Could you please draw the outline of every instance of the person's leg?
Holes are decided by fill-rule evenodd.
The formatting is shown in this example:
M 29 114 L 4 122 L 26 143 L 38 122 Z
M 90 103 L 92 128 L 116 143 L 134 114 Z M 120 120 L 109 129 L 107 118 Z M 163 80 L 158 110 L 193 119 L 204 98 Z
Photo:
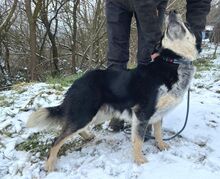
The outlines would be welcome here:
M 138 64 L 143 64 L 147 65 L 151 60 L 151 55 L 157 42 L 158 42 L 161 37 L 161 32 L 159 19 L 157 11 L 157 5 L 158 5 L 157 1 L 151 0 L 133 0 L 135 15 L 137 23 L 138 33 L 138 51 L 137 56 L 138 60 Z
M 186 20 L 189 24 L 191 28 L 195 35 L 196 39 L 196 45 L 199 52 L 201 52 L 202 36 L 202 32 L 205 28 L 206 22 L 206 18 L 210 10 L 211 4 L 211 0 L 187 0 L 187 4 L 186 8 L 187 8 L 186 16 Z
M 147 54 L 148 54 L 148 43 L 145 38 L 144 35 L 144 34 L 140 26 L 140 25 L 136 12 L 135 14 L 136 22 L 137 26 L 138 40 L 138 45 L 137 56 L 137 60 L 138 64 L 142 64 L 147 65 L 151 60 Z
M 124 5 L 124 4 L 114 0 L 106 0 L 106 11 L 107 23 L 108 43 L 108 50 L 107 54 L 108 66 L 109 68 L 118 69 L 126 69 L 127 63 L 129 60 L 129 46 L 130 28 L 133 12 L 129 10 L 128 6 Z

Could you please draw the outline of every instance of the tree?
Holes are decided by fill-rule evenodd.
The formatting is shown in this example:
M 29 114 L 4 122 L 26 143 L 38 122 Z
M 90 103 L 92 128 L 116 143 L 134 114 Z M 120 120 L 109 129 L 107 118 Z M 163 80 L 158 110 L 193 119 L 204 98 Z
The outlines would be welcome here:
M 37 74 L 36 67 L 38 58 L 37 55 L 37 36 L 36 32 L 37 20 L 39 14 L 41 10 L 42 4 L 42 0 L 33 1 L 33 4 L 31 0 L 25 0 L 25 7 L 28 20 L 29 26 L 29 35 L 30 51 L 30 55 L 29 70 L 30 80 L 33 81 L 37 80 Z M 36 5 L 35 6 L 32 13 L 32 4 Z
M 67 3 L 68 0 L 62 1 L 56 1 L 54 2 L 50 0 L 47 0 L 43 1 L 43 4 L 41 12 L 41 19 L 46 29 L 46 31 L 45 38 L 47 34 L 51 43 L 52 52 L 52 56 L 53 66 L 52 75 L 55 76 L 59 75 L 60 72 L 59 67 L 58 61 L 59 57 L 57 45 L 56 38 L 58 27 L 58 15 L 63 6 Z M 51 13 L 50 11 L 50 16 L 53 15 L 50 19 L 48 18 L 49 14 L 48 15 L 49 8 L 52 9 L 53 9 Z M 53 29 L 55 30 L 52 30 Z M 45 43 L 45 40 L 44 41 Z
M 11 84 L 10 69 L 9 60 L 9 56 L 10 52 L 9 51 L 7 37 L 7 33 L 15 19 L 15 15 L 13 18 L 13 15 L 15 11 L 17 6 L 18 0 L 14 0 L 14 1 L 10 10 L 8 14 L 6 13 L 7 14 L 5 18 L 0 15 L 0 21 L 1 19 L 0 28 L 0 69 L 2 73 L 6 84 Z M 3 46 L 5 49 L 5 55 L 3 55 Z

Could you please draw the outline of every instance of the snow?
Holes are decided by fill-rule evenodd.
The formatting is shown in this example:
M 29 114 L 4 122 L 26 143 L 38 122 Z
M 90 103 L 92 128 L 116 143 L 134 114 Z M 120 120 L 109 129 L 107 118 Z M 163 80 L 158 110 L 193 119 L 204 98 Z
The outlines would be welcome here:
M 206 30 L 212 31 L 214 27 L 215 26 L 208 25 L 205 27 L 205 31 Z
M 77 150 L 70 147 L 65 153 L 58 157 L 55 172 L 47 173 L 44 169 L 44 164 L 46 157 L 40 158 L 40 152 L 34 152 L 15 149 L 17 145 L 28 140 L 30 136 L 38 131 L 35 129 L 26 129 L 25 124 L 30 113 L 41 106 L 51 106 L 59 104 L 63 98 L 64 91 L 55 90 L 52 85 L 41 83 L 32 84 L 20 86 L 12 90 L 0 92 L 0 99 L 4 99 L 6 103 L 0 103 L 0 178 L 7 179 L 16 178 L 22 178 L 26 179 L 33 178 L 60 179 L 60 178 L 73 179 L 116 179 L 144 179 L 148 178 L 153 179 L 187 179 L 205 179 L 209 178 L 216 179 L 220 179 L 220 144 L 219 140 L 220 132 L 220 66 L 220 56 L 212 62 L 214 65 L 210 71 L 205 71 L 199 72 L 201 77 L 193 80 L 191 87 L 190 111 L 189 120 L 185 130 L 181 134 L 181 136 L 166 142 L 172 147 L 166 151 L 159 151 L 155 145 L 155 141 L 151 140 L 144 143 L 143 151 L 149 163 L 138 166 L 133 163 L 131 146 L 130 135 L 123 132 L 114 133 L 106 129 L 100 130 L 94 130 L 96 137 L 93 141 L 85 143 L 81 149 Z M 185 100 L 173 111 L 167 115 L 163 121 L 164 136 L 167 137 L 181 128 L 184 122 L 186 110 L 186 96 Z M 44 132 L 39 139 L 43 144 L 53 139 L 55 134 L 53 133 Z M 202 55 L 207 55 L 212 53 L 214 49 L 206 49 Z M 82 140 L 79 138 L 75 138 L 72 141 Z

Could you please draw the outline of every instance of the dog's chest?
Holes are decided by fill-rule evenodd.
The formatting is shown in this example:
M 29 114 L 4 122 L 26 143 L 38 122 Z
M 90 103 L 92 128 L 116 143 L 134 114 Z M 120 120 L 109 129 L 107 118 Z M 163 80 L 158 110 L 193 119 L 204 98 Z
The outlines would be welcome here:
M 150 118 L 149 123 L 151 124 L 156 122 L 162 118 L 165 114 L 174 108 L 181 102 L 186 91 L 188 89 L 195 70 L 193 66 L 189 66 L 183 65 L 178 68 L 178 81 L 174 84 L 172 86 L 171 90 L 168 91 L 168 88 L 164 85 L 161 86 L 158 91 L 157 99 L 155 109 L 156 110 L 152 117 Z
M 152 117 L 150 118 L 149 123 L 151 124 L 156 122 L 162 118 L 165 114 L 171 110 L 176 106 L 182 101 L 183 95 L 177 96 L 172 93 L 172 91 L 167 91 L 165 86 L 161 86 L 161 89 L 160 87 L 159 91 L 156 104 L 155 109 L 156 110 Z

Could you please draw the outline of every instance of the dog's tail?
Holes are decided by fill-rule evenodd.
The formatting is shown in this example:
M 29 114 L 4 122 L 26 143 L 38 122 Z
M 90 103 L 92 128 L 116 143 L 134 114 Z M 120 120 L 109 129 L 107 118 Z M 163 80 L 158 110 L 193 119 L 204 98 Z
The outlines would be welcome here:
M 41 108 L 38 110 L 32 113 L 29 118 L 26 125 L 30 128 L 36 127 L 40 129 L 52 128 L 56 127 L 60 127 L 64 125 L 64 119 L 63 121 L 64 112 L 62 106 L 59 105 L 59 106 L 45 108 Z

